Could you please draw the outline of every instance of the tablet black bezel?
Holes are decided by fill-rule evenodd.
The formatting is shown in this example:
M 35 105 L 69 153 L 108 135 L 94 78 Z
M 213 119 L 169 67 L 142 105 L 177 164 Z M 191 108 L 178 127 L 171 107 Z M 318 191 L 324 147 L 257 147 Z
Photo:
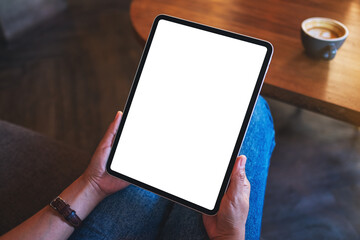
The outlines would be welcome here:
M 174 201 L 198 211 L 210 215 L 216 214 L 219 209 L 221 200 L 226 190 L 234 164 L 242 143 L 255 105 L 266 73 L 273 53 L 273 47 L 269 42 L 231 32 L 211 27 L 197 23 L 165 15 L 158 15 L 155 19 L 153 24 L 140 61 L 129 95 L 127 100 L 122 118 L 106 165 L 106 169 L 108 173 L 121 179 Z M 267 51 L 252 95 L 248 108 L 231 157 L 228 166 L 214 209 L 208 209 L 173 195 L 154 187 L 124 175 L 118 172 L 114 171 L 110 168 L 128 113 L 147 57 L 156 29 L 160 20 L 165 20 L 214 33 L 259 45 L 266 47 Z

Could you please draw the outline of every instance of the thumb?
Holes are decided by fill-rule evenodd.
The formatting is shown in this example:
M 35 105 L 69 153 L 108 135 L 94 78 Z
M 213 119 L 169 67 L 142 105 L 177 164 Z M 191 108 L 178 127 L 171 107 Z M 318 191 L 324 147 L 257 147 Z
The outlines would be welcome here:
M 238 202 L 238 198 L 242 195 L 247 193 L 247 189 L 248 181 L 246 177 L 245 167 L 247 159 L 246 156 L 242 155 L 238 157 L 237 157 L 232 173 L 230 180 L 230 183 L 227 191 L 226 194 L 230 200 L 231 201 L 235 203 Z
M 122 116 L 122 112 L 118 111 L 113 121 L 110 125 L 100 143 L 99 144 L 99 148 L 101 149 L 111 147 L 116 135 L 120 122 Z

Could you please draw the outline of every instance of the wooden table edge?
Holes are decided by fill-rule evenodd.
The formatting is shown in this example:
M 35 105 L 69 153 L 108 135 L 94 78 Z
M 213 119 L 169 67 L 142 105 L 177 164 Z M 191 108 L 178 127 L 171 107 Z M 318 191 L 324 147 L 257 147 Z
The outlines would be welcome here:
M 317 113 L 323 114 L 323 115 L 355 125 L 356 126 L 360 126 L 360 114 L 353 110 L 346 108 L 327 102 L 322 101 L 318 99 L 307 96 L 301 94 L 288 91 L 287 90 L 264 82 L 261 92 L 261 95 L 298 107 Z

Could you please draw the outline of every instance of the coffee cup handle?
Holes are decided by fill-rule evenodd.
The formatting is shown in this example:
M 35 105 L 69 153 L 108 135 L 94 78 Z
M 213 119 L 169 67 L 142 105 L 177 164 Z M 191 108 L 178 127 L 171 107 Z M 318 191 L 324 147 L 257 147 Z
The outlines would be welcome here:
M 325 48 L 323 52 L 323 55 L 322 55 L 324 59 L 329 60 L 333 59 L 335 57 L 337 50 L 335 44 L 331 44 L 326 47 Z

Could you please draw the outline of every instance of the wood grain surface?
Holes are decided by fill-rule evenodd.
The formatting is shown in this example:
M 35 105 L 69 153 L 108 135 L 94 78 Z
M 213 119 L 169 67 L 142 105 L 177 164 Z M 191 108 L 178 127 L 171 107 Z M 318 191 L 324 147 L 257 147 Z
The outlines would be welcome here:
M 297 106 L 333 117 L 360 126 L 360 0 L 345 0 L 341 1 L 329 0 L 288 1 L 282 0 L 247 1 L 243 0 L 171 0 L 133 0 L 130 9 L 131 20 L 134 28 L 144 43 L 147 38 L 154 18 L 161 13 L 189 20 L 270 41 L 274 47 L 274 55 L 263 87 L 262 94 Z M 333 18 L 345 24 L 349 30 L 349 36 L 332 61 L 311 59 L 305 53 L 300 38 L 300 25 L 303 20 L 313 16 Z

